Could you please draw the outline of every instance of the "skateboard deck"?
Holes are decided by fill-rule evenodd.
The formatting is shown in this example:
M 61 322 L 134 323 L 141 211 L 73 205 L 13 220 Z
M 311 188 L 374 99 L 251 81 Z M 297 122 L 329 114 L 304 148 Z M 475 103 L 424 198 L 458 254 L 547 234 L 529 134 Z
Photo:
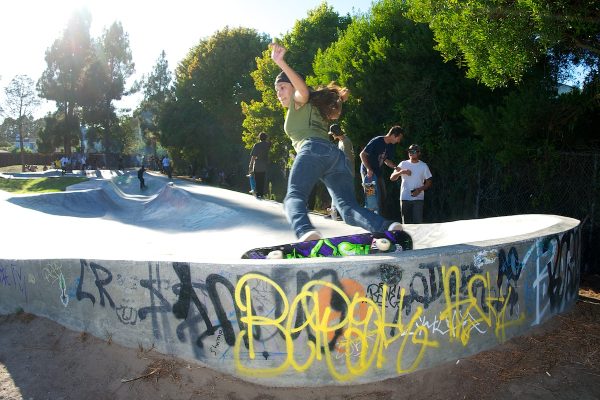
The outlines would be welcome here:
M 379 233 L 367 233 L 348 235 L 301 242 L 284 244 L 276 246 L 265 247 L 253 249 L 248 251 L 242 255 L 242 259 L 264 259 L 268 258 L 279 259 L 305 258 L 318 257 L 337 257 L 383 253 L 407 250 L 411 250 L 413 246 L 412 239 L 410 235 L 404 231 L 387 231 Z
M 363 184 L 364 191 L 365 197 L 365 208 L 378 213 L 378 208 L 377 185 L 375 181 L 371 181 L 371 182 Z

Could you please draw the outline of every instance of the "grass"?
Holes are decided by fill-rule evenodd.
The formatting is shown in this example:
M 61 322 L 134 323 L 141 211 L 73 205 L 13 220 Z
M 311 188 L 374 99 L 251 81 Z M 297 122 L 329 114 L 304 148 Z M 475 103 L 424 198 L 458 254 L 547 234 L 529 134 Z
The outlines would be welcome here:
M 89 180 L 88 178 L 80 177 L 62 177 L 49 177 L 26 179 L 8 179 L 0 178 L 0 190 L 21 194 L 28 193 L 44 193 L 65 191 L 66 187 Z M 1 167 L 0 172 L 9 173 L 21 173 L 21 165 L 12 166 Z M 43 166 L 38 166 L 38 171 L 42 171 Z
M 65 191 L 66 187 L 89 180 L 87 178 L 75 177 L 50 177 L 46 178 L 22 179 L 8 179 L 0 178 L 0 190 L 17 193 L 44 193 Z
M 22 171 L 22 167 L 19 163 L 18 165 L 13 165 L 2 167 L 0 167 L 0 172 L 7 173 L 21 173 Z M 38 173 L 39 172 L 43 171 L 43 165 L 36 165 L 37 169 Z

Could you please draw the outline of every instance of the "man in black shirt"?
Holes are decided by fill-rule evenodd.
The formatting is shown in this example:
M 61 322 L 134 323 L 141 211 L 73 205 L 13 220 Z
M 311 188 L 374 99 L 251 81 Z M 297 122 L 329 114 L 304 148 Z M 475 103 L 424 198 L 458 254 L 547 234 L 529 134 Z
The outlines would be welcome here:
M 260 142 L 256 143 L 252 149 L 249 167 L 249 173 L 254 173 L 255 185 L 255 194 L 258 199 L 262 199 L 265 193 L 266 177 L 270 144 L 267 140 L 268 135 L 263 132 L 259 136 Z

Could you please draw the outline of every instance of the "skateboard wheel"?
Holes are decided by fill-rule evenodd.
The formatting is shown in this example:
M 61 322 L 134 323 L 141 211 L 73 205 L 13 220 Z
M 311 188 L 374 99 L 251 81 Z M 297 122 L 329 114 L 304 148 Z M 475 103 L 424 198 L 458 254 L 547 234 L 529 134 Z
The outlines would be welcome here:
M 375 239 L 374 241 L 377 248 L 378 249 L 382 251 L 387 251 L 389 250 L 391 246 L 391 242 L 388 239 L 384 238 L 378 238 L 380 239 Z
M 283 252 L 280 250 L 275 250 L 270 252 L 269 252 L 266 257 L 268 259 L 283 259 Z

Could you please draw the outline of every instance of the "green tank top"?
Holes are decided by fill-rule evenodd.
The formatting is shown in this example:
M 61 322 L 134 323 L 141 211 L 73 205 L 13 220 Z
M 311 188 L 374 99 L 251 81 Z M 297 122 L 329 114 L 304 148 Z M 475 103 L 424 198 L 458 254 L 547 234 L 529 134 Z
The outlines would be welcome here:
M 318 110 L 309 102 L 305 104 L 296 110 L 294 99 L 291 99 L 284 125 L 284 131 L 290 138 L 297 153 L 306 139 L 313 137 L 329 140 L 328 133 L 328 126 L 321 116 Z

